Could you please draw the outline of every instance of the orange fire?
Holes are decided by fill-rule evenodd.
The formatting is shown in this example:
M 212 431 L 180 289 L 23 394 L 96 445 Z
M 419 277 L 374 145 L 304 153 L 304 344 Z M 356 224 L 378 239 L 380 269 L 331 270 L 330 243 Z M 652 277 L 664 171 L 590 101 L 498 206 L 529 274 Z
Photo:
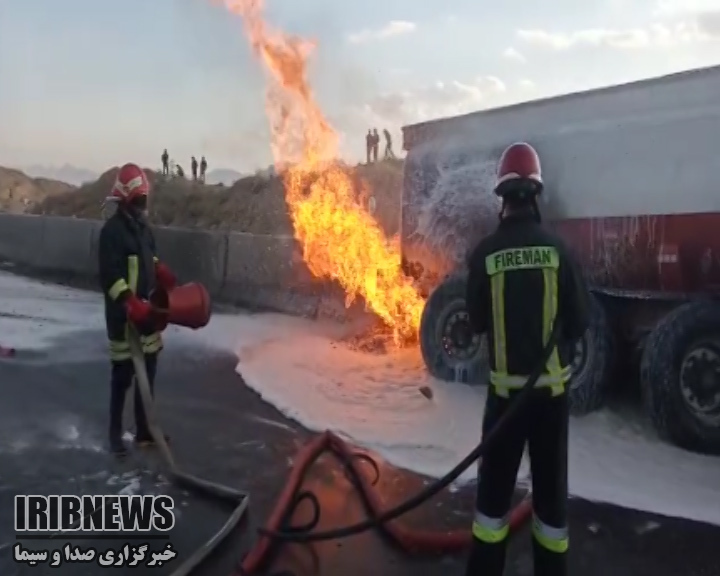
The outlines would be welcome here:
M 366 195 L 366 190 L 357 190 L 350 169 L 338 161 L 338 136 L 315 101 L 306 76 L 307 62 L 314 45 L 309 41 L 271 29 L 262 18 L 263 0 L 225 0 L 225 6 L 232 12 L 242 17 L 246 34 L 254 51 L 271 74 L 271 84 L 268 90 L 266 110 L 271 125 L 272 147 L 276 167 L 282 179 L 296 237 L 302 244 L 304 261 L 315 276 L 334 279 L 344 287 L 347 307 L 358 297 L 362 297 L 369 306 L 392 330 L 397 343 L 416 339 L 424 301 L 402 271 L 399 238 L 388 239 L 379 225 L 358 200 Z

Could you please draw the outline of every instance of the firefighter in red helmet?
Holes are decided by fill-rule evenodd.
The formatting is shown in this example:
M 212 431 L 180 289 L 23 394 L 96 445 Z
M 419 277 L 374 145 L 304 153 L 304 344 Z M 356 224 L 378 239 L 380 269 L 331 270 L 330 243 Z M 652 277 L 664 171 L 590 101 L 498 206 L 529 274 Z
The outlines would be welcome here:
M 477 334 L 487 333 L 490 353 L 490 380 L 483 423 L 484 436 L 492 429 L 514 401 L 530 375 L 541 363 L 557 317 L 560 324 L 560 334 L 543 374 L 538 381 L 526 411 L 508 424 L 509 428 L 487 452 L 479 465 L 472 549 L 467 565 L 466 576 L 500 576 L 504 573 L 507 539 L 509 531 L 508 516 L 522 454 L 527 443 L 531 462 L 533 498 L 533 544 L 535 576 L 564 576 L 567 572 L 567 455 L 569 408 L 566 386 L 570 376 L 570 365 L 576 342 L 582 337 L 589 324 L 587 288 L 562 241 L 541 226 L 537 199 L 543 189 L 540 159 L 533 147 L 526 143 L 514 143 L 503 152 L 498 166 L 495 192 L 503 201 L 498 229 L 479 243 L 468 259 L 467 307 L 470 323 Z
M 126 393 L 135 379 L 128 338 L 128 328 L 131 323 L 139 332 L 150 384 L 153 390 L 158 355 L 163 346 L 160 332 L 155 329 L 152 319 L 152 308 L 148 301 L 151 292 L 157 287 L 170 291 L 176 284 L 175 274 L 158 259 L 153 235 L 146 218 L 150 184 L 146 174 L 138 165 L 130 163 L 119 168 L 109 199 L 117 204 L 115 212 L 103 225 L 99 238 L 99 280 L 104 297 L 107 333 L 110 341 L 111 379 L 109 438 L 111 452 L 121 455 L 127 451 L 122 438 L 122 422 Z M 135 442 L 140 446 L 149 445 L 153 442 L 148 426 L 139 391 L 136 387 L 134 400 L 136 428 Z

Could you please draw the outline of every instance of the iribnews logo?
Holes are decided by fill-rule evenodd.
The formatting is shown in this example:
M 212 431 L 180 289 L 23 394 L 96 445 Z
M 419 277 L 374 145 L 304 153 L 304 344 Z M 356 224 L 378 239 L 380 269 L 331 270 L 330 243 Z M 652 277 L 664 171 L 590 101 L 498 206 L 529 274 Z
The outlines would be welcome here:
M 62 532 L 71 537 L 74 532 L 148 532 L 152 531 L 167 532 L 175 526 L 174 501 L 172 497 L 165 495 L 96 495 L 88 496 L 66 495 L 16 495 L 14 502 L 15 529 L 18 538 L 23 538 L 22 532 Z

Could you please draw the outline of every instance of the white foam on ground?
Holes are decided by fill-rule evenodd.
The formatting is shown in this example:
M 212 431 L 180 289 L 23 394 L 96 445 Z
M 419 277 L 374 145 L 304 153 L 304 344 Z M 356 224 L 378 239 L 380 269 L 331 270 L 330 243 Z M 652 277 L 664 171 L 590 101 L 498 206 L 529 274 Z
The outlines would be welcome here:
M 78 451 L 86 451 L 99 453 L 105 450 L 103 439 L 98 437 L 95 430 L 88 430 L 76 415 L 59 411 L 53 418 L 38 422 L 33 422 L 31 426 L 19 419 L 16 423 L 12 422 L 8 428 L 12 430 L 12 437 L 0 433 L 0 454 L 20 454 L 34 450 L 40 446 L 44 449 Z
M 34 281 L 6 273 L 0 273 L 0 346 L 28 350 L 41 350 L 49 347 L 64 335 L 79 330 L 104 328 L 104 318 L 101 300 L 96 293 Z
M 410 350 L 386 356 L 374 356 L 353 351 L 333 341 L 341 329 L 305 320 L 269 314 L 246 316 L 216 315 L 209 326 L 192 337 L 238 353 L 238 371 L 249 386 L 287 415 L 312 430 L 334 429 L 358 443 L 372 449 L 397 466 L 432 476 L 441 476 L 462 459 L 480 441 L 484 389 L 442 382 L 427 375 L 418 351 Z M 586 417 L 572 419 L 570 437 L 570 491 L 575 496 L 676 517 L 693 519 L 720 525 L 720 458 L 698 455 L 665 444 L 635 415 L 622 415 L 605 410 Z M 418 390 L 422 385 L 431 387 L 434 399 L 428 400 Z M 464 479 L 475 475 L 473 470 Z
M 440 476 L 467 454 L 480 439 L 484 391 L 457 384 L 439 382 L 427 375 L 418 352 L 412 350 L 387 356 L 370 356 L 333 343 L 343 328 L 279 315 L 239 315 L 217 314 L 206 329 L 196 332 L 173 328 L 167 331 L 168 345 L 208 346 L 237 353 L 239 360 L 237 369 L 248 385 L 290 417 L 312 430 L 332 429 L 376 451 L 393 464 L 432 476 Z M 606 410 L 572 422 L 570 444 L 570 488 L 573 495 L 667 515 L 700 520 L 720 525 L 720 459 L 692 454 L 660 442 L 637 418 L 626 418 Z M 102 301 L 97 293 L 44 284 L 0 273 L 0 314 L 15 314 L 10 318 L 0 315 L 0 346 L 33 347 L 46 345 L 66 333 L 82 328 L 102 328 Z M 60 422 L 54 432 L 61 447 L 79 447 L 77 429 Z M 433 389 L 433 400 L 427 400 L 418 390 L 425 385 Z M 35 438 L 17 438 L 32 444 Z M 97 449 L 94 441 L 84 448 Z

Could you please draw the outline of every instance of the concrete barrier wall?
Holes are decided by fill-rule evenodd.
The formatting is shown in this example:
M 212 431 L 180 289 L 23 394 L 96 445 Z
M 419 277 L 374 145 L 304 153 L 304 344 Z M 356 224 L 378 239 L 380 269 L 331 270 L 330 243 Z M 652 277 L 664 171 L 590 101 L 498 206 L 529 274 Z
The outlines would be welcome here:
M 227 234 L 176 228 L 157 228 L 155 232 L 158 254 L 177 274 L 180 282 L 196 281 L 203 283 L 212 296 L 216 297 L 220 294 L 224 282 L 227 259 L 227 247 L 228 241 Z
M 93 256 L 92 244 L 101 223 L 88 220 L 55 217 L 57 218 L 45 218 L 42 227 L 42 236 L 34 265 L 40 269 L 55 272 L 88 277 L 95 277 L 97 272 L 97 258 Z
M 257 235 L 231 232 L 228 236 L 227 255 L 227 263 L 221 300 L 242 306 L 256 306 L 306 315 L 315 315 L 322 292 L 321 284 L 315 281 L 302 261 L 301 250 L 294 238 L 286 236 Z
M 43 240 L 43 230 L 46 219 L 36 216 L 14 215 L 4 213 L 0 213 L 0 259 L 24 266 L 33 266 L 37 264 L 41 253 L 41 247 Z
M 175 270 L 181 282 L 198 281 L 205 285 L 215 301 L 256 308 L 270 309 L 296 314 L 315 315 L 325 286 L 313 279 L 302 260 L 300 248 L 292 237 L 217 232 L 163 227 L 155 227 L 158 255 Z M 81 219 L 0 213 L 0 260 L 33 274 L 72 279 L 91 285 L 96 282 L 98 237 L 103 222 Z

